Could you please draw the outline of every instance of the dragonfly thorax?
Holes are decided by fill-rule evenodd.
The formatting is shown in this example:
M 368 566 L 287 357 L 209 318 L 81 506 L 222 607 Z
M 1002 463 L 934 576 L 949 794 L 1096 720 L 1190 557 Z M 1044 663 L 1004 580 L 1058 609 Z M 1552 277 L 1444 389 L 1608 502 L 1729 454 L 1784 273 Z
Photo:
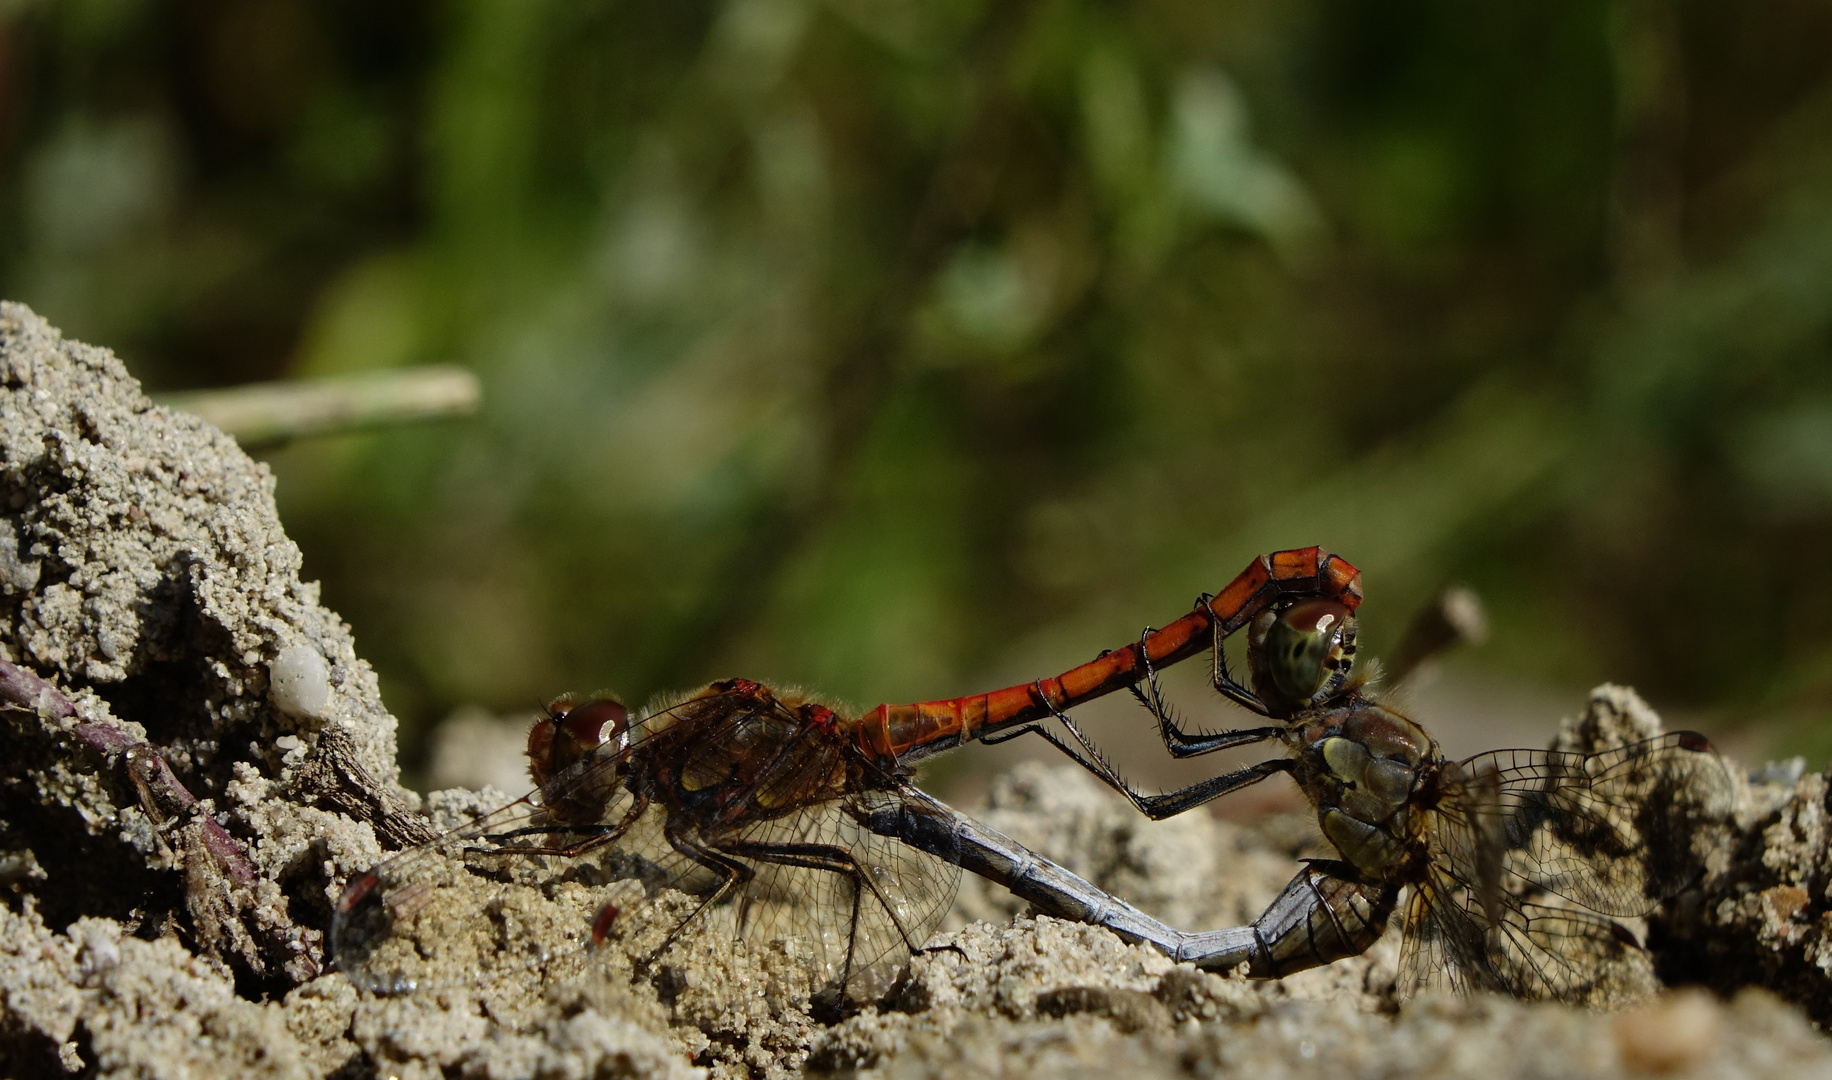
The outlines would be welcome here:
M 666 772 L 671 798 L 682 812 L 722 820 L 744 814 L 767 817 L 840 796 L 847 790 L 852 762 L 836 733 L 841 720 L 837 713 L 794 690 L 775 691 L 751 680 L 733 679 L 715 683 L 671 707 L 677 724 L 684 732 L 716 727 L 720 737 L 682 746 Z
M 1363 699 L 1330 711 L 1305 729 L 1300 754 L 1299 779 L 1318 808 L 1321 830 L 1345 859 L 1371 881 L 1403 881 L 1410 875 L 1419 855 L 1414 797 L 1423 773 L 1434 770 L 1440 757 L 1434 741 L 1412 721 Z

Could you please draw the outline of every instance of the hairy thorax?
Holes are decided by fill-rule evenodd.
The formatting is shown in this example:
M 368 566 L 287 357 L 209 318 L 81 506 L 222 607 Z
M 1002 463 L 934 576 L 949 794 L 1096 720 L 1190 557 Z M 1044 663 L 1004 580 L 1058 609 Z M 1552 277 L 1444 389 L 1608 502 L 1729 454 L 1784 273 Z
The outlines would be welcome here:
M 1397 884 L 1413 880 L 1423 860 L 1421 808 L 1414 797 L 1442 765 L 1442 756 L 1434 740 L 1413 721 L 1360 697 L 1294 723 L 1294 748 L 1299 761 L 1295 778 L 1318 808 L 1320 828 L 1345 860 L 1367 880 Z

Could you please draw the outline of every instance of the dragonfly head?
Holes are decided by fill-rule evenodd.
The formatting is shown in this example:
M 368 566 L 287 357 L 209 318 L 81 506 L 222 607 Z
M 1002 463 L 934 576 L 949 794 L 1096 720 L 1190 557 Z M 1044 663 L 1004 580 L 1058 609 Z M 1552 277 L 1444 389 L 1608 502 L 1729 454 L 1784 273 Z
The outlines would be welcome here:
M 1339 691 L 1348 677 L 1355 651 L 1356 622 L 1352 608 L 1333 599 L 1315 598 L 1297 602 L 1275 614 L 1249 637 L 1249 661 L 1258 695 L 1276 712 L 1288 715 L 1326 701 Z
M 608 696 L 575 703 L 570 697 L 561 697 L 549 703 L 543 716 L 536 720 L 529 730 L 527 750 L 531 778 L 538 787 L 597 748 L 618 739 L 629 730 L 629 712 L 624 705 Z

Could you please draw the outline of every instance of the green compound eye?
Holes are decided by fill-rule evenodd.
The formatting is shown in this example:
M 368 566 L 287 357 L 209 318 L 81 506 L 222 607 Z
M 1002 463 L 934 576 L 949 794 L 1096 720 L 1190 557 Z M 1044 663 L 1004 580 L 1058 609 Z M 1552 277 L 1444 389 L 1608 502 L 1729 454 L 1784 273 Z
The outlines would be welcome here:
M 1266 670 L 1279 693 L 1296 705 L 1312 704 L 1340 687 L 1349 670 L 1354 650 L 1353 616 L 1349 608 L 1335 600 L 1317 599 L 1298 602 L 1281 614 L 1268 630 L 1264 646 Z

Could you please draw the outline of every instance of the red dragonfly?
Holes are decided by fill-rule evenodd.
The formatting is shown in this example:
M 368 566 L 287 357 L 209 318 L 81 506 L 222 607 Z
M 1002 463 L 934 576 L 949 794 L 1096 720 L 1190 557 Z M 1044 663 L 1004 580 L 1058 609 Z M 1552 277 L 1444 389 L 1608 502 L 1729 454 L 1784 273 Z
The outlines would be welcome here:
M 1730 782 L 1702 737 L 1683 732 L 1593 755 L 1508 750 L 1450 763 L 1419 726 L 1379 704 L 1370 686 L 1352 678 L 1360 574 L 1345 561 L 1310 547 L 1259 557 L 1217 596 L 1203 596 L 1184 618 L 1056 677 L 985 694 L 843 714 L 805 696 L 734 678 L 633 718 L 609 698 L 554 708 L 529 735 L 536 791 L 487 818 L 357 876 L 338 903 L 334 939 L 339 965 L 363 986 L 396 991 L 547 959 L 516 951 L 512 925 L 539 916 L 537 900 L 571 902 L 581 944 L 605 934 L 622 904 L 603 899 L 606 882 L 674 887 L 695 899 L 647 954 L 653 963 L 696 921 L 754 941 L 792 942 L 818 991 L 842 1000 L 872 997 L 946 913 L 961 867 L 995 880 L 1046 913 L 1105 926 L 1180 959 L 1270 978 L 1365 951 L 1409 892 L 1402 916 L 1408 986 L 1435 981 L 1567 1000 L 1596 996 L 1635 945 L 1613 918 L 1645 914 L 1694 875 L 1690 837 L 1668 823 L 1722 818 Z M 990 742 L 1039 732 L 1154 818 L 1160 819 L 1283 771 L 1309 796 L 1340 859 L 1310 861 L 1254 925 L 1193 934 L 1170 928 L 915 788 L 909 769 L 925 756 L 977 739 Z M 1155 715 L 1159 736 L 1178 757 L 1258 742 L 1283 742 L 1287 754 L 1157 796 L 1134 792 L 1083 736 L 1068 710 L 1125 687 Z M 1273 723 L 1235 731 L 1192 735 L 1177 724 L 1157 688 L 1157 670 L 1208 649 L 1216 690 Z M 1246 628 L 1248 682 L 1229 672 L 1223 640 Z
M 695 921 L 756 941 L 794 938 L 818 989 L 856 999 L 877 991 L 934 929 L 950 905 L 962 865 L 994 877 L 1044 910 L 1116 925 L 1158 927 L 1150 918 L 919 791 L 910 780 L 915 762 L 965 742 L 1030 730 L 1083 702 L 1135 684 L 1157 669 L 1212 647 L 1223 692 L 1247 693 L 1225 677 L 1221 640 L 1288 597 L 1325 597 L 1345 612 L 1360 602 L 1359 575 L 1351 565 L 1314 548 L 1259 558 L 1218 596 L 1203 596 L 1185 618 L 1053 678 L 986 694 L 844 714 L 803 694 L 728 679 L 634 717 L 614 699 L 556 703 L 530 731 L 529 754 L 536 790 L 490 816 L 380 864 L 352 880 L 337 904 L 333 939 L 338 965 L 360 984 L 382 992 L 486 978 L 493 972 L 548 960 L 543 950 L 514 939 L 521 922 L 555 916 L 541 905 L 572 904 L 578 924 L 601 938 L 627 903 L 598 898 L 603 883 L 638 881 L 650 892 L 669 885 L 697 899 L 650 952 L 657 958 Z M 1343 685 L 1353 651 L 1352 627 L 1313 659 L 1323 666 L 1318 695 Z M 1226 778 L 1145 801 L 1159 815 L 1199 804 L 1238 782 Z M 1083 761 L 1105 777 L 1112 772 L 1096 759 Z M 1232 743 L 1197 739 L 1195 749 Z

